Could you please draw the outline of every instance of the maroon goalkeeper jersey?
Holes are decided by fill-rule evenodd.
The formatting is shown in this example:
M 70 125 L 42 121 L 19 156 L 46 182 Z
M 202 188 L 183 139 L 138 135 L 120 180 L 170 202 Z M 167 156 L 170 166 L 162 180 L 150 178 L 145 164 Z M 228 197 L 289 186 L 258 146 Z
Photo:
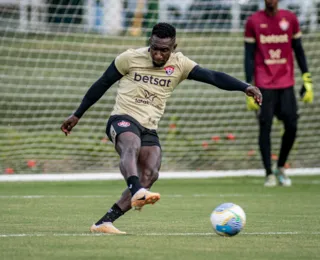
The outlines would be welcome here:
M 255 85 L 261 88 L 270 89 L 277 89 L 286 88 L 294 85 L 294 63 L 292 45 L 292 39 L 301 37 L 301 34 L 297 18 L 292 12 L 285 10 L 279 10 L 275 16 L 268 16 L 264 10 L 255 13 L 248 18 L 245 29 L 245 42 L 256 44 L 254 61 L 255 63 L 254 75 Z

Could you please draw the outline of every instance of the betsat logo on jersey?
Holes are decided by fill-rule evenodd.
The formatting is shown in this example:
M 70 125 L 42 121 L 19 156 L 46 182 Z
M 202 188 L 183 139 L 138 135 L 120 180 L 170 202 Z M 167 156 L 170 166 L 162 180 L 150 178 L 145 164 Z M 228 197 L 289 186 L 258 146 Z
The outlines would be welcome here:
M 152 76 L 142 75 L 136 72 L 134 74 L 134 81 L 141 82 L 158 86 L 165 87 L 170 87 L 171 80 L 169 78 L 169 80 Z
M 214 209 L 210 217 L 211 223 L 214 230 L 218 235 L 223 236 L 234 236 L 240 232 L 244 227 L 246 223 L 246 217 L 245 213 L 241 207 L 240 206 L 233 203 L 223 203 Z
M 289 35 L 286 33 L 278 35 L 274 34 L 268 35 L 260 34 L 260 37 L 259 37 L 261 44 L 268 44 L 281 43 L 285 43 L 289 42 Z

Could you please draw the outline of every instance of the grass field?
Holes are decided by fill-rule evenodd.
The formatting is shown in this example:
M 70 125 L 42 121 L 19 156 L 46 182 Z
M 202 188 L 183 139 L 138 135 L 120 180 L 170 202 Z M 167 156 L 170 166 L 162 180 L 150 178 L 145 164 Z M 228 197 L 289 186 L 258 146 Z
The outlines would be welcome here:
M 117 198 L 126 184 L 122 181 L 24 183 L 0 183 L 0 259 L 34 259 L 176 259 L 305 259 L 320 259 L 319 243 L 320 239 L 320 195 L 319 190 L 320 176 L 312 177 L 293 177 L 294 186 L 290 188 L 277 187 L 272 189 L 267 189 L 262 186 L 263 179 L 250 177 L 188 180 L 159 180 L 152 190 L 161 192 L 162 198 L 156 205 L 145 207 L 141 213 L 132 211 L 128 213 L 116 222 L 116 226 L 123 231 L 127 231 L 129 235 L 93 235 L 88 232 L 90 225 L 101 217 Z M 231 238 L 220 237 L 213 233 L 209 219 L 210 214 L 214 207 L 224 202 L 232 202 L 241 205 L 247 214 L 247 227 L 238 235 Z

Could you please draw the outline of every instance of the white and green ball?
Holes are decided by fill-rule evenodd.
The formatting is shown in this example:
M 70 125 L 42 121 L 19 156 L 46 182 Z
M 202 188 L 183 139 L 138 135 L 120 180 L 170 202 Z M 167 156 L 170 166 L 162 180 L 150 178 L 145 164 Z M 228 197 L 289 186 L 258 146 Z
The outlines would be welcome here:
M 231 203 L 224 203 L 215 208 L 210 217 L 211 222 L 214 230 L 218 235 L 225 236 L 233 236 L 239 233 L 244 227 L 246 223 L 246 216 L 244 210 L 238 205 Z

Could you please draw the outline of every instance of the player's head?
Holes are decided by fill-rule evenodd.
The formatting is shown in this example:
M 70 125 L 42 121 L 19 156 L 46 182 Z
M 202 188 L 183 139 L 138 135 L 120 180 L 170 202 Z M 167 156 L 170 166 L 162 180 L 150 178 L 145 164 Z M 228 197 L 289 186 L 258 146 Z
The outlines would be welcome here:
M 175 49 L 177 45 L 175 39 L 176 41 L 176 32 L 175 28 L 171 25 L 167 23 L 158 23 L 153 27 L 150 39 L 150 53 L 152 58 L 153 64 L 156 67 L 161 67 L 165 65 L 165 64 L 168 60 L 171 54 Z
M 266 11 L 270 12 L 271 13 L 275 12 L 276 10 L 277 12 L 278 4 L 278 0 L 265 0 L 265 7 Z

